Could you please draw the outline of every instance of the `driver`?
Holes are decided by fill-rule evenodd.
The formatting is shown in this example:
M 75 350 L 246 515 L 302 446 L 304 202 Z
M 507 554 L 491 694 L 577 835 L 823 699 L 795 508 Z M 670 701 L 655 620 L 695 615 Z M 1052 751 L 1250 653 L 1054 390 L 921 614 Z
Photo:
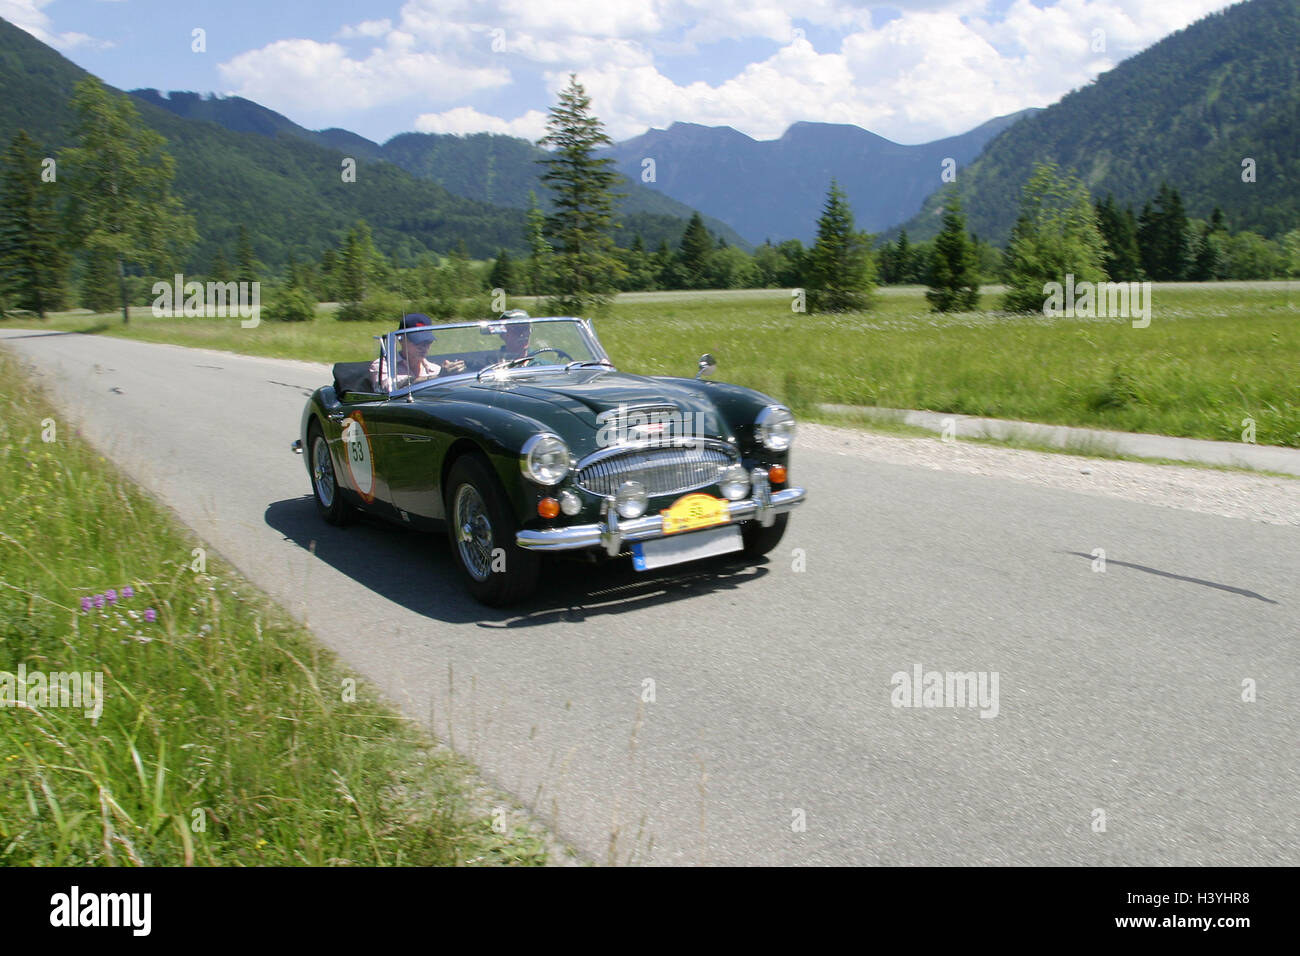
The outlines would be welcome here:
M 428 316 L 420 313 L 411 313 L 403 316 L 398 325 L 399 330 L 418 329 L 401 337 L 395 377 L 390 375 L 387 368 L 382 366 L 382 358 L 375 359 L 370 368 L 370 379 L 383 391 L 391 391 L 433 378 L 445 371 L 450 373 L 465 371 L 465 363 L 461 360 L 447 360 L 440 363 L 431 361 L 426 356 L 435 338 L 432 329 L 432 322 Z
M 507 325 L 500 334 L 504 342 L 503 346 L 499 349 L 496 361 L 506 361 L 523 358 L 527 355 L 531 332 L 531 324 L 522 322 L 518 324 Z M 517 319 L 529 319 L 528 314 L 522 310 L 510 310 L 501 316 L 502 320 Z

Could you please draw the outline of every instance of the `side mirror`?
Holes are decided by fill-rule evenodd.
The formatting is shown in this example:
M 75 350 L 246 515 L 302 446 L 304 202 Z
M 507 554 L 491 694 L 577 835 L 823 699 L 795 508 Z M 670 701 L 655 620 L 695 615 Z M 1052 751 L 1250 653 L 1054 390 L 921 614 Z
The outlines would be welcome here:
M 708 353 L 704 353 L 700 358 L 698 364 L 698 370 L 695 378 L 699 379 L 705 376 L 713 374 L 716 370 L 716 362 L 713 356 Z

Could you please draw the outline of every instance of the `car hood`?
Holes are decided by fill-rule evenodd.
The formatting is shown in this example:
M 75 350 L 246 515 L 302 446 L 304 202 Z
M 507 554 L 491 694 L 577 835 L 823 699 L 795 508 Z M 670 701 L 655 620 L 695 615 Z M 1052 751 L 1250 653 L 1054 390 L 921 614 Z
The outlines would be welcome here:
M 535 402 L 544 402 L 568 412 L 590 429 L 598 429 L 612 417 L 634 413 L 639 409 L 676 410 L 688 424 L 695 436 L 724 439 L 728 437 L 727 426 L 714 403 L 696 387 L 674 381 L 604 369 L 581 369 L 566 373 L 548 372 L 511 377 L 501 381 L 485 381 L 471 385 L 479 400 L 496 404 L 507 394 Z

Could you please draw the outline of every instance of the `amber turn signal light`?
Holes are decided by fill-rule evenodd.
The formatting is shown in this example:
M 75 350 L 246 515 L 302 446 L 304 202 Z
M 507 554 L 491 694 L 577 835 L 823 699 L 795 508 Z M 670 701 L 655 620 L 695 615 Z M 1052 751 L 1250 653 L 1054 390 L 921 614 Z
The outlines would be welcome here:
M 557 517 L 560 511 L 559 503 L 556 498 L 547 497 L 541 499 L 538 503 L 537 510 L 539 515 L 544 518 L 549 519 Z
M 785 484 L 787 475 L 785 466 L 776 465 L 770 468 L 769 473 L 769 479 L 772 484 Z

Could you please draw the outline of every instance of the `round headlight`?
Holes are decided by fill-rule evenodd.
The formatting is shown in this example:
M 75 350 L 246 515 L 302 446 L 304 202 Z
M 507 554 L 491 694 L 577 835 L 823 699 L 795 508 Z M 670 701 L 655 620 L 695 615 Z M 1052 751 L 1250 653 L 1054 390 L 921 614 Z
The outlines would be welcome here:
M 644 487 L 640 482 L 630 480 L 622 482 L 615 495 L 615 505 L 618 515 L 625 519 L 634 519 L 643 515 L 648 505 L 648 496 Z
M 719 487 L 724 497 L 733 501 L 743 498 L 749 490 L 750 486 L 749 477 L 744 467 L 738 463 L 730 466 L 723 470 L 719 478 Z
M 570 489 L 566 488 L 559 493 L 559 503 L 561 511 L 568 516 L 573 516 L 579 513 L 582 507 L 582 501 L 579 495 Z
M 530 437 L 523 447 L 521 455 L 521 470 L 525 476 L 542 485 L 548 486 L 557 484 L 568 474 L 570 454 L 567 446 L 559 437 L 552 434 L 543 433 Z
M 793 439 L 795 427 L 795 420 L 789 409 L 779 405 L 773 405 L 762 409 L 756 421 L 756 430 L 760 441 L 766 449 L 776 452 L 782 452 L 789 449 Z

